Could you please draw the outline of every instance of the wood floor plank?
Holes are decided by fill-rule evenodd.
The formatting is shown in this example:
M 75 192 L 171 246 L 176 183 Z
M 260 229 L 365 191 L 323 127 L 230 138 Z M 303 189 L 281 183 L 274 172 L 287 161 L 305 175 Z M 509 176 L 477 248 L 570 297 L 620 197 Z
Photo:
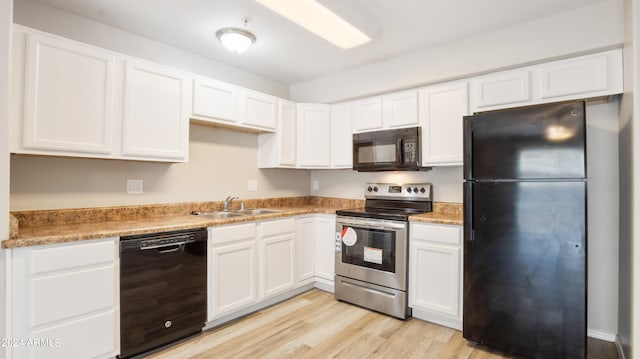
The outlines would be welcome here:
M 413 318 L 401 320 L 346 303 L 336 301 L 333 294 L 314 289 L 288 300 L 208 331 L 189 340 L 149 356 L 152 359 L 163 359 L 188 358 L 192 359 L 219 358 L 247 359 L 252 358 L 279 359 L 334 358 L 357 359 L 367 358 L 464 359 L 522 359 L 463 339 L 462 332 Z M 588 338 L 588 358 L 609 359 L 618 359 L 614 344 Z

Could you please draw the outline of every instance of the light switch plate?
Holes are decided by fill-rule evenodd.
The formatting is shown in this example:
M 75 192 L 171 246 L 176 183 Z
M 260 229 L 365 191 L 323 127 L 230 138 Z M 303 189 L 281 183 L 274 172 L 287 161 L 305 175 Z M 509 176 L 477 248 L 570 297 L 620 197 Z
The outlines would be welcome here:
M 319 190 L 319 181 L 317 180 L 313 180 L 313 186 L 312 184 L 313 190 Z
M 258 185 L 257 180 L 253 179 L 249 179 L 251 180 L 248 180 L 248 184 L 247 187 L 248 191 L 257 191 L 258 189 Z
M 141 179 L 135 179 L 137 180 L 132 179 L 128 179 L 127 182 L 126 194 L 143 194 L 143 180 Z

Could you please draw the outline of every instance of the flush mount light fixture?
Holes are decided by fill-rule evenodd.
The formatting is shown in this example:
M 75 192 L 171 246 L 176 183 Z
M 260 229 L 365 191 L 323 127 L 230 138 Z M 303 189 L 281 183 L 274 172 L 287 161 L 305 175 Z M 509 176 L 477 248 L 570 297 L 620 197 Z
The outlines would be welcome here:
M 368 36 L 346 21 L 325 7 L 314 0 L 255 0 L 260 4 L 279 14 L 320 37 L 343 49 L 347 49 L 361 45 L 372 40 Z
M 228 28 L 223 28 L 217 31 L 216 35 L 226 49 L 231 52 L 239 54 L 245 51 L 256 41 L 256 37 L 249 31 L 241 28 L 227 27 Z M 249 18 L 242 18 L 246 28 Z

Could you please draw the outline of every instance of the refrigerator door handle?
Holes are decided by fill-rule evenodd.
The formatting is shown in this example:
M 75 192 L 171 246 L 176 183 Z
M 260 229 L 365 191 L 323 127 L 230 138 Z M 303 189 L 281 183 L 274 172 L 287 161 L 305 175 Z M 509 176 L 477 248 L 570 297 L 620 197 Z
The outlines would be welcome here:
M 464 201 L 463 205 L 464 209 L 464 240 L 470 242 L 474 240 L 475 234 L 474 224 L 473 217 L 473 182 L 464 182 L 463 193 L 464 191 Z
M 474 175 L 473 172 L 473 116 L 465 116 L 463 120 L 464 122 L 464 135 L 463 148 L 464 154 L 463 169 L 464 179 L 472 179 Z

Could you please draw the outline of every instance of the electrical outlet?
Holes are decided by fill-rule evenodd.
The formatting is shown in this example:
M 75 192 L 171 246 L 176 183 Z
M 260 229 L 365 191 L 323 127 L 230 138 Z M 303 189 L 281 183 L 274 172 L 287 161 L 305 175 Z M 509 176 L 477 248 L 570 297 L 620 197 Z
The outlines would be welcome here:
M 257 191 L 258 189 L 258 185 L 257 180 L 253 179 L 249 179 L 251 180 L 248 180 L 248 184 L 247 187 L 248 191 Z
M 312 184 L 313 190 L 319 190 L 319 181 L 317 180 L 313 180 L 313 186 Z
M 142 179 L 136 180 L 132 179 L 128 179 L 127 182 L 126 194 L 143 194 L 143 181 Z

